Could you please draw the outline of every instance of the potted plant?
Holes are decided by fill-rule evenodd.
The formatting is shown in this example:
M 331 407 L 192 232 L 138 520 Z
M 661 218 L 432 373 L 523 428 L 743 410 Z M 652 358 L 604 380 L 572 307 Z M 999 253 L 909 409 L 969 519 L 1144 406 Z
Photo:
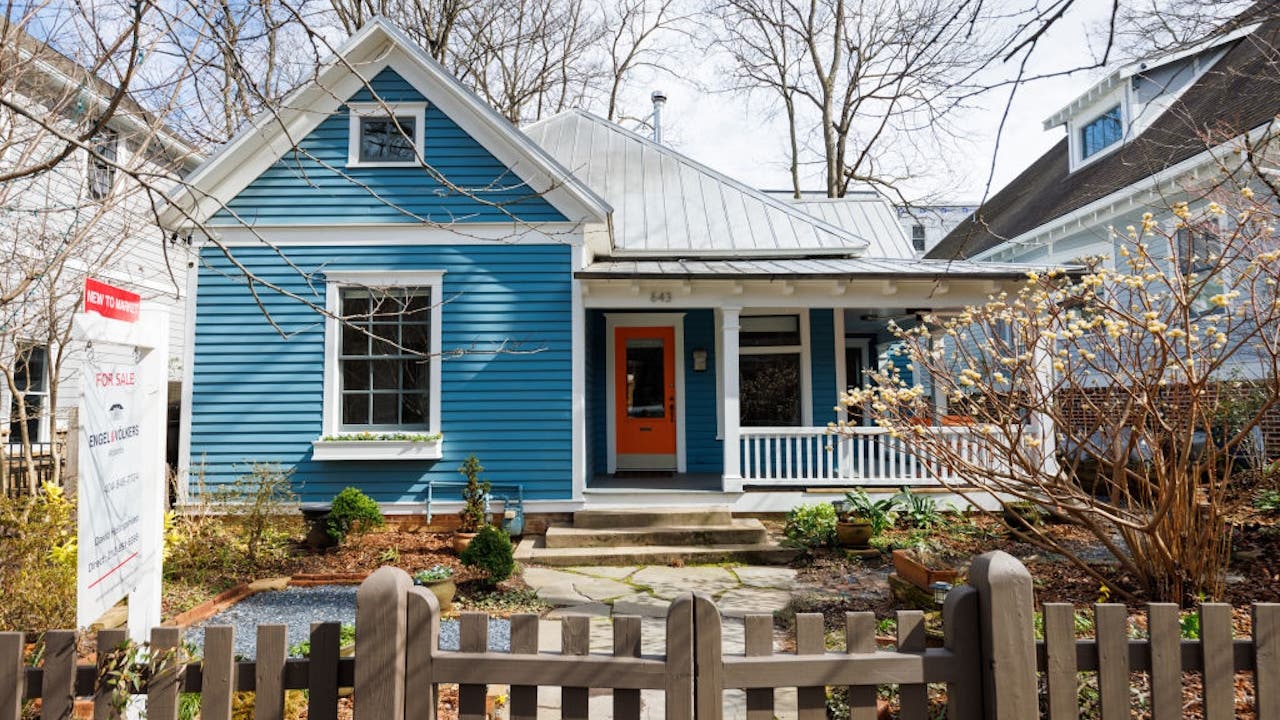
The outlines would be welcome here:
M 845 498 L 837 508 L 838 518 L 836 529 L 837 539 L 843 547 L 867 548 L 870 539 L 892 526 L 896 518 L 898 503 L 896 496 L 873 502 L 863 489 L 859 488 L 846 494 Z
M 433 567 L 415 572 L 412 577 L 415 584 L 428 588 L 436 597 L 441 611 L 448 611 L 451 607 L 457 588 L 453 580 L 454 570 L 450 567 L 438 564 Z
M 459 526 L 453 537 L 453 549 L 460 555 L 486 522 L 487 497 L 491 484 L 479 478 L 483 468 L 474 454 L 471 454 L 459 468 L 459 472 L 466 478 L 466 485 L 462 492 L 464 507 L 459 513 Z
M 943 567 L 944 563 L 934 555 L 926 545 L 920 545 L 912 549 L 897 549 L 892 552 L 895 572 L 898 577 L 922 590 L 930 590 L 932 585 L 939 582 L 955 584 L 959 574 L 955 569 Z

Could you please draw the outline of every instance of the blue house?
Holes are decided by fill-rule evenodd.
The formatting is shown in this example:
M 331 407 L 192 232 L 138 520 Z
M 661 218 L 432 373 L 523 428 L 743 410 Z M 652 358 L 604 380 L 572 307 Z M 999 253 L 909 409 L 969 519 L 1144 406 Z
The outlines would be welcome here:
M 393 512 L 423 512 L 426 497 L 456 499 L 457 468 L 468 454 L 477 454 L 491 481 L 521 488 L 528 512 L 564 512 L 586 507 L 708 503 L 745 511 L 783 510 L 822 488 L 937 483 L 946 468 L 904 452 L 859 409 L 852 429 L 835 437 L 828 432 L 842 390 L 885 359 L 893 338 L 887 327 L 977 302 L 1024 281 L 1025 266 L 916 260 L 890 205 L 869 191 L 837 200 L 795 201 L 751 188 L 659 144 L 584 112 L 567 112 L 521 130 L 511 126 L 390 24 L 376 19 L 349 40 L 311 82 L 250 124 L 195 172 L 167 212 L 170 226 L 200 238 L 200 260 L 189 295 L 195 339 L 185 363 L 183 454 L 189 482 L 226 483 L 261 461 L 291 468 L 303 500 L 327 500 L 348 484 L 360 487 Z M 967 428 L 934 427 L 966 443 Z

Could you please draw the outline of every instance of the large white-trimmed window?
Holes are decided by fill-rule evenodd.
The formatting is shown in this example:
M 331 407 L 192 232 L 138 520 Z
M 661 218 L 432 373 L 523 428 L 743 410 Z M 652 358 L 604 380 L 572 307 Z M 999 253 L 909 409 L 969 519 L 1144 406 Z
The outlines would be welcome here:
M 744 315 L 740 316 L 739 347 L 739 383 L 740 425 L 744 427 L 778 427 L 811 425 L 811 410 L 809 406 L 810 381 L 807 316 L 796 313 Z
M 442 271 L 400 271 L 368 272 L 328 272 L 326 306 L 333 316 L 326 321 L 324 420 L 324 438 L 316 443 L 317 459 L 384 459 L 376 453 L 394 443 L 420 443 L 429 438 L 434 453 L 412 457 L 438 457 L 440 427 Z M 358 454 L 333 452 L 347 438 L 359 442 Z
M 419 165 L 422 161 L 425 136 L 426 103 L 352 103 L 348 105 L 350 117 L 348 167 L 410 167 Z

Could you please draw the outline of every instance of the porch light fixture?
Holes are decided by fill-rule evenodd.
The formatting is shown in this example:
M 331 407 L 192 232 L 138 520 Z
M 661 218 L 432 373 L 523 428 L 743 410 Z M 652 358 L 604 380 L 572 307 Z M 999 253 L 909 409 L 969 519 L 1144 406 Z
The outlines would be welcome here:
M 705 349 L 694 349 L 691 354 L 692 360 L 692 368 L 694 372 L 706 372 L 708 365 L 708 351 Z
M 951 591 L 953 586 L 949 583 L 941 581 L 931 583 L 930 588 L 932 592 L 934 602 L 941 607 L 945 602 L 947 595 Z

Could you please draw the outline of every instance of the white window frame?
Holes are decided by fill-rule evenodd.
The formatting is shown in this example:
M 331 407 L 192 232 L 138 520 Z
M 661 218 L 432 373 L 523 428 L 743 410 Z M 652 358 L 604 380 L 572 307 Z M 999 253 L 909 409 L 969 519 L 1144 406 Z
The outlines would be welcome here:
M 445 272 L 441 270 L 407 270 L 403 271 L 331 271 L 326 273 L 326 312 L 324 354 L 324 382 L 322 436 L 358 435 L 359 431 L 341 431 L 341 386 L 339 360 L 341 322 L 337 318 L 340 312 L 341 289 L 348 287 L 383 289 L 408 288 L 429 288 L 431 295 L 431 311 L 429 381 L 430 393 L 428 427 L 425 431 L 419 428 L 403 431 L 409 433 L 441 434 L 441 326 L 443 302 L 443 279 Z
M 347 103 L 349 119 L 349 135 L 347 167 L 354 168 L 416 167 L 424 162 L 425 118 L 427 102 L 404 102 L 390 103 L 362 102 L 364 103 Z M 413 116 L 415 122 L 413 143 L 416 157 L 413 161 L 361 161 L 360 156 L 360 142 L 361 120 L 365 118 L 388 118 Z
M 739 321 L 753 316 L 798 315 L 799 324 L 800 346 L 747 346 L 739 343 L 739 365 L 744 355 L 800 354 L 800 382 L 801 386 L 800 427 L 813 427 L 811 342 L 810 335 L 810 309 L 773 309 L 754 308 L 742 310 Z M 739 427 L 754 427 L 743 424 Z M 741 366 L 738 372 L 741 378 Z M 723 397 L 721 388 L 719 394 Z M 723 411 L 721 402 L 721 416 Z
M 91 201 L 100 202 L 112 194 L 117 177 L 117 170 L 116 166 L 120 161 L 120 134 L 114 129 L 107 127 L 89 141 L 90 150 L 86 152 L 85 185 L 85 191 Z M 111 150 L 111 161 L 106 163 L 99 169 L 98 165 L 99 161 L 97 155 L 103 154 L 101 148 L 105 145 L 109 145 Z M 95 179 L 99 172 L 105 173 L 105 181 L 100 194 L 95 191 Z

